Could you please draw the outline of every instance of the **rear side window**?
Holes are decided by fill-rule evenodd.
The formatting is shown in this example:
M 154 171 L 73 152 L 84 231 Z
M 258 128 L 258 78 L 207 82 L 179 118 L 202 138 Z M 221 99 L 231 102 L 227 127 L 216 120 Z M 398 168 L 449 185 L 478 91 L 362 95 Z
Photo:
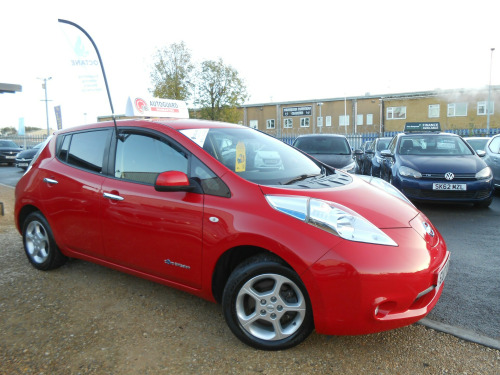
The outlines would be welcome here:
M 69 134 L 65 135 L 61 142 L 57 155 L 60 160 L 76 167 L 94 172 L 102 173 L 104 155 L 106 147 L 109 143 L 109 130 L 97 130 L 93 131 Z

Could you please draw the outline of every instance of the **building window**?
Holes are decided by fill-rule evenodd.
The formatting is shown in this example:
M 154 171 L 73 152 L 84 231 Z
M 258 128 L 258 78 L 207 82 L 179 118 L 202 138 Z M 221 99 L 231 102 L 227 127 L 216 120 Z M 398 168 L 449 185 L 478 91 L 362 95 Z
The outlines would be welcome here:
M 388 120 L 395 119 L 406 119 L 406 106 L 403 106 L 399 107 L 388 107 L 387 110 L 387 118 Z
M 249 123 L 250 128 L 257 129 L 258 129 L 258 120 L 250 120 Z
M 363 122 L 364 118 L 363 114 L 358 114 L 357 116 L 356 125 L 363 125 Z
M 323 125 L 323 117 L 317 117 L 317 125 L 318 127 L 322 127 Z
M 368 126 L 369 125 L 373 125 L 373 114 L 367 114 L 366 121 Z
M 436 118 L 440 117 L 440 105 L 438 104 L 433 104 L 428 106 L 428 117 L 431 118 Z
M 310 118 L 308 117 L 304 118 L 301 118 L 300 121 L 300 127 L 309 127 L 310 125 Z
M 487 115 L 487 101 L 477 102 L 477 115 Z M 494 114 L 494 102 L 490 101 L 489 104 L 489 112 L 490 114 Z
M 332 123 L 331 116 L 326 116 L 325 121 L 326 119 L 326 125 L 327 127 L 331 127 L 332 125 Z
M 284 128 L 293 128 L 293 119 L 291 118 L 288 118 L 284 119 Z
M 266 128 L 269 129 L 275 129 L 275 119 L 268 119 L 266 123 Z
M 339 115 L 339 126 L 349 126 L 349 115 L 343 116 L 345 115 L 341 115 L 340 117 Z
M 467 116 L 467 103 L 452 103 L 448 104 L 448 117 L 452 117 Z

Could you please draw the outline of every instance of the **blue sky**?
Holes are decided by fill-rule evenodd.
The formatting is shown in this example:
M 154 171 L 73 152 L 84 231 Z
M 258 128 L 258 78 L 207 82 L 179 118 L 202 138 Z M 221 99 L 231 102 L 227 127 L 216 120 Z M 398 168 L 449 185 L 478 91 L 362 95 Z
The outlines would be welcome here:
M 192 53 L 194 62 L 219 58 L 236 69 L 245 81 L 250 95 L 249 103 L 319 99 L 355 95 L 393 93 L 422 90 L 483 87 L 489 83 L 491 47 L 499 48 L 493 53 L 492 84 L 500 84 L 500 33 L 498 29 L 500 1 L 421 1 L 417 2 L 360 0 L 347 2 L 325 1 L 188 1 L 89 1 L 32 1 L 3 2 L 0 18 L 0 82 L 22 84 L 23 93 L 0 95 L 0 126 L 17 126 L 20 117 L 29 126 L 46 127 L 44 93 L 39 78 L 52 77 L 48 84 L 50 126 L 55 127 L 54 105 L 61 105 L 64 128 L 95 120 L 97 116 L 111 114 L 107 98 L 103 92 L 92 96 L 79 94 L 64 65 L 68 60 L 68 44 L 64 43 L 58 18 L 70 20 L 85 28 L 97 44 L 103 59 L 116 115 L 124 112 L 128 95 L 144 95 L 151 86 L 149 76 L 153 54 L 157 48 L 184 41 Z

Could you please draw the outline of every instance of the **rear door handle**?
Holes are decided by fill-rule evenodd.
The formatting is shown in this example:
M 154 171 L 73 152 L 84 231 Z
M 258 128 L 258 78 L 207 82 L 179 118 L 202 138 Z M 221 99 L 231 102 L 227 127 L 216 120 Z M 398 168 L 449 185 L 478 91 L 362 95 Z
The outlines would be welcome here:
M 103 196 L 108 199 L 110 199 L 116 201 L 120 201 L 124 200 L 124 198 L 120 196 L 108 193 L 104 193 Z
M 55 185 L 58 184 L 58 181 L 53 179 L 48 178 L 44 178 L 43 181 L 49 184 Z

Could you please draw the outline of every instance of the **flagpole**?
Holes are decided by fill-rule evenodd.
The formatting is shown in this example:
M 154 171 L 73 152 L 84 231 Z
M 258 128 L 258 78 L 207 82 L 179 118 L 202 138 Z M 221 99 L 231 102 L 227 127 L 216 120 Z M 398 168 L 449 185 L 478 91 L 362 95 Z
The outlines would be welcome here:
M 80 26 L 73 22 L 66 20 L 62 19 L 58 19 L 58 22 L 67 24 L 75 27 L 81 31 L 89 39 L 93 46 L 97 54 L 99 61 L 104 80 L 109 102 L 111 109 L 112 117 L 114 124 L 117 138 L 119 138 L 114 110 L 111 97 L 109 88 L 105 72 L 101 57 L 98 49 L 95 43 L 89 34 Z

